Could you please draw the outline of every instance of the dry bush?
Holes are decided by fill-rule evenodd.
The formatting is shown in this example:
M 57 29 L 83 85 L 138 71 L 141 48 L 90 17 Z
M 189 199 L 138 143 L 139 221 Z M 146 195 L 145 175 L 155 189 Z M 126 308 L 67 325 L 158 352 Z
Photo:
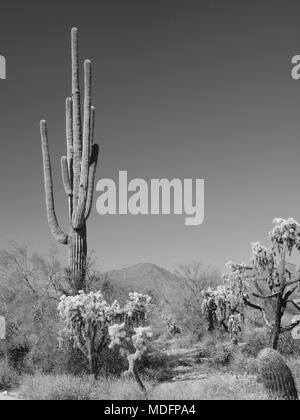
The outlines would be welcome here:
M 118 400 L 125 400 L 144 399 L 145 397 L 135 382 L 127 379 L 107 380 L 96 380 L 89 376 L 76 377 L 69 375 L 51 375 L 35 374 L 37 375 L 24 377 L 20 387 L 19 392 L 25 399 L 30 400 Z M 146 383 L 146 388 L 152 391 L 152 384 Z
M 236 346 L 232 345 L 232 343 L 224 342 L 225 343 L 219 342 L 217 343 L 212 345 L 206 349 L 207 355 L 209 359 L 211 365 L 215 366 L 216 368 L 224 366 L 228 366 L 232 359 L 236 350 Z
M 230 372 L 245 375 L 243 374 L 252 375 L 257 375 L 258 371 L 256 360 L 256 357 L 250 356 L 241 352 L 242 351 L 238 350 L 232 355 L 232 358 L 230 362 L 229 367 Z
M 19 377 L 16 371 L 9 364 L 7 360 L 1 360 L 0 363 L 0 391 L 4 391 L 14 389 L 18 386 L 19 382 Z
M 184 348 L 188 349 L 190 348 L 199 341 L 197 335 L 196 335 L 192 333 L 187 333 L 189 334 L 179 335 L 175 338 L 174 339 L 172 343 L 171 348 L 175 350 L 176 349 L 184 349 Z
M 295 357 L 300 356 L 300 340 L 294 340 L 292 336 L 290 331 L 288 332 L 282 333 L 279 338 L 278 345 L 278 351 L 283 355 L 287 357 Z
M 269 339 L 265 330 L 266 329 L 257 329 L 255 330 L 247 333 L 246 331 L 245 336 L 245 340 L 246 344 L 243 346 L 242 351 L 245 355 L 254 357 L 258 357 L 257 356 L 261 350 L 268 346 L 269 340 Z
M 38 375 L 25 377 L 19 391 L 27 400 L 140 400 L 145 399 L 145 396 L 140 390 L 135 382 L 126 379 L 108 380 L 100 380 L 96 381 L 89 377 L 74 377 L 67 375 L 58 376 L 42 375 Z M 231 375 L 213 375 L 206 379 L 195 381 L 185 381 L 173 383 L 163 383 L 155 387 L 149 382 L 146 383 L 148 400 L 154 400 L 256 400 L 267 399 L 267 396 L 261 385 L 256 383 L 255 379 L 246 376 L 242 377 L 238 377 Z

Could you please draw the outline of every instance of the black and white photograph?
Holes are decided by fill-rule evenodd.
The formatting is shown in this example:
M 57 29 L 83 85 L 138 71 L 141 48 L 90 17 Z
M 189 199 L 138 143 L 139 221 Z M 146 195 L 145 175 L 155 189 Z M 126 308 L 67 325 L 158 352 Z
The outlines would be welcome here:
M 98 400 L 100 415 L 130 418 L 163 415 L 199 417 L 201 400 L 298 400 L 300 392 L 300 0 L 49 0 L 2 0 L 0 7 L 0 386 L 0 401 Z

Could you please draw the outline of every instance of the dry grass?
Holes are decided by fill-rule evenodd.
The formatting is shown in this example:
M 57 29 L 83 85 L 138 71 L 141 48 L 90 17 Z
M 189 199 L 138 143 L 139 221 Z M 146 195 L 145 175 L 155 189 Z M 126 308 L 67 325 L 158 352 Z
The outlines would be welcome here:
M 132 400 L 136 399 L 140 400 L 145 398 L 135 382 L 126 379 L 108 380 L 100 380 L 96 381 L 90 377 L 76 377 L 69 375 L 47 375 L 37 374 L 33 376 L 26 376 L 23 380 L 18 392 L 24 399 L 31 400 L 119 400 Z M 152 390 L 151 383 L 146 383 L 147 389 Z
M 135 382 L 123 379 L 113 380 L 101 380 L 95 381 L 88 377 L 75 377 L 67 375 L 54 376 L 37 374 L 39 375 L 25 377 L 21 386 L 19 392 L 25 399 L 32 400 L 141 400 L 145 398 Z M 215 374 L 206 379 L 191 381 L 186 381 L 170 383 L 164 383 L 154 386 L 150 383 L 146 383 L 149 400 L 177 400 L 181 399 L 186 400 L 255 400 L 266 399 L 267 397 L 262 387 L 256 383 L 255 378 L 250 376 L 240 377 L 232 375 L 219 375 Z
M 185 381 L 173 383 L 168 383 L 162 384 L 156 387 L 151 395 L 150 399 L 171 400 L 181 399 L 186 400 L 262 400 L 267 399 L 267 395 L 261 385 L 257 384 L 255 378 L 249 376 L 239 377 L 232 375 L 221 375 L 215 374 L 206 379 L 191 381 Z

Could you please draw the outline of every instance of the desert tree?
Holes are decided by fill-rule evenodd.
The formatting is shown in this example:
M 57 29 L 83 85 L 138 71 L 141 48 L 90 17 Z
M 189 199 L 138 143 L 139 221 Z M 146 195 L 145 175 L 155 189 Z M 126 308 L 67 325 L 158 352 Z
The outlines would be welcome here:
M 205 266 L 199 258 L 188 263 L 183 264 L 179 264 L 174 274 L 181 279 L 183 287 L 180 297 L 180 304 L 174 305 L 174 313 L 177 313 L 176 321 L 180 321 L 181 324 L 187 324 L 189 330 L 193 328 L 199 333 L 203 324 L 203 315 L 209 320 L 209 331 L 214 330 L 214 315 L 210 318 L 211 311 L 207 312 L 203 312 L 203 306 L 205 299 L 203 292 L 206 290 L 212 290 L 222 283 L 222 279 L 220 274 L 217 270 L 210 266 Z M 207 301 L 208 305 L 213 302 Z
M 290 305 L 300 312 L 300 306 L 297 300 L 293 297 L 300 284 L 300 276 L 298 270 L 291 270 L 287 260 L 291 256 L 293 252 L 299 252 L 300 248 L 300 226 L 293 218 L 285 219 L 278 218 L 273 220 L 275 225 L 269 234 L 270 240 L 270 247 L 266 247 L 258 242 L 252 243 L 252 257 L 249 264 L 245 264 L 227 263 L 230 270 L 225 276 L 226 283 L 234 284 L 240 291 L 240 298 L 243 305 L 260 311 L 270 334 L 271 345 L 273 349 L 277 349 L 279 337 L 281 333 L 295 329 L 300 323 L 300 315 L 295 316 L 289 323 L 283 325 L 283 316 L 288 306 Z M 273 311 L 270 315 L 266 309 L 265 302 L 272 302 Z
M 55 254 L 50 252 L 49 257 L 44 257 L 30 251 L 26 246 L 11 242 L 0 250 L 0 314 L 6 318 L 7 326 L 7 348 L 21 354 L 25 348 L 29 356 L 41 361 L 45 366 L 45 355 L 43 355 L 44 363 L 40 355 L 45 348 L 49 350 L 54 348 L 58 329 L 58 317 L 56 309 L 60 294 L 68 290 L 68 285 L 65 281 L 63 270 Z

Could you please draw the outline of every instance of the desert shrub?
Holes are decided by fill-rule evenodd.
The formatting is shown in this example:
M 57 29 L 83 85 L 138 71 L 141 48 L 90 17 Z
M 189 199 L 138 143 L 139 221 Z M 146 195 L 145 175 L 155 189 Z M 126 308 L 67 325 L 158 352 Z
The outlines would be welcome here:
M 218 343 L 216 344 L 211 346 L 208 350 L 208 356 L 210 360 L 210 363 L 217 366 L 226 366 L 230 363 L 235 352 L 236 351 L 235 346 L 230 343 Z
M 143 377 L 151 381 L 161 381 L 170 379 L 171 375 L 171 361 L 169 357 L 163 352 L 157 349 L 150 349 L 152 350 L 142 356 L 142 358 L 139 363 L 140 365 L 139 370 Z
M 257 357 L 247 355 L 239 350 L 237 350 L 233 353 L 232 357 L 230 361 L 229 368 L 230 372 L 232 372 L 238 374 L 256 375 L 258 371 L 257 367 L 256 358 Z
M 18 385 L 19 381 L 19 377 L 15 369 L 10 366 L 7 360 L 1 360 L 0 363 L 0 389 L 1 391 L 13 389 L 14 388 Z
M 87 361 L 82 352 L 77 349 L 74 349 L 71 343 L 64 343 L 64 345 L 60 348 L 55 347 L 55 348 L 51 355 L 52 363 L 51 369 L 45 369 L 39 370 L 45 374 L 71 374 L 77 376 L 84 375 L 88 374 L 88 365 Z
M 128 368 L 128 363 L 126 358 L 122 357 L 118 348 L 114 348 L 104 347 L 101 352 L 101 354 L 99 358 L 100 362 L 99 372 L 99 376 L 112 377 L 117 377 L 121 376 L 124 371 Z
M 19 345 L 13 347 L 9 349 L 8 353 L 8 357 L 9 361 L 16 370 L 20 373 L 24 370 L 24 364 L 27 356 L 29 352 L 29 347 L 26 345 Z
M 20 387 L 19 392 L 25 399 L 30 400 L 102 400 L 117 399 L 122 400 L 133 399 L 144 399 L 145 397 L 138 387 L 136 383 L 132 381 L 124 379 L 112 380 L 96 380 L 90 376 L 75 377 L 70 375 L 51 375 L 35 374 L 37 375 L 24 377 Z M 148 389 L 151 390 L 151 384 L 146 383 Z
M 10 365 L 19 373 L 23 372 L 24 364 L 25 360 L 30 350 L 30 345 L 28 340 L 25 334 L 19 331 L 17 324 L 13 322 L 7 317 L 6 322 L 6 339 L 4 343 L 0 347 L 0 357 L 7 358 Z
M 198 336 L 196 334 L 190 333 L 189 334 L 181 335 L 177 336 L 173 343 L 172 344 L 172 349 L 178 349 L 189 348 L 191 347 L 198 342 L 199 342 Z
M 264 328 L 266 326 L 262 315 L 260 312 L 255 310 L 251 308 L 245 308 L 245 324 L 248 326 L 246 327 L 250 329 L 257 328 L 255 329 Z
M 143 381 L 147 391 L 147 394 L 143 393 L 134 380 L 125 377 L 115 380 L 104 381 L 101 386 L 106 389 L 106 394 L 100 394 L 98 390 L 96 399 L 119 400 L 143 400 L 151 395 L 154 386 L 152 382 L 147 381 Z
M 54 376 L 39 374 L 32 376 L 26 376 L 23 380 L 19 392 L 25 399 L 34 400 L 88 400 L 93 399 L 94 380 L 87 377 L 76 377 L 68 375 L 60 375 Z
M 178 296 L 172 296 L 172 300 L 170 299 L 171 313 L 174 319 L 182 328 L 183 332 L 187 331 L 196 335 L 200 340 L 207 330 L 207 326 L 201 304 L 202 300 L 203 300 L 202 291 L 209 287 L 213 288 L 222 283 L 222 279 L 218 270 L 210 266 L 206 266 L 199 260 L 195 260 L 185 264 L 179 264 L 175 272 L 176 276 L 181 279 L 181 285 Z
M 228 345 L 228 335 L 223 328 L 219 328 L 217 329 L 216 329 L 212 332 L 207 333 L 209 332 L 204 333 L 202 337 L 200 342 L 202 347 L 204 351 L 204 353 L 207 353 L 207 357 L 209 357 L 209 352 L 211 348 L 216 346 L 219 343 L 227 343 Z
M 245 338 L 246 344 L 243 346 L 242 351 L 244 354 L 249 356 L 256 357 L 262 349 L 268 346 L 269 342 L 266 332 L 264 329 L 260 329 L 252 332 L 248 334 Z
M 278 346 L 278 350 L 282 355 L 290 357 L 295 356 L 299 356 L 300 354 L 300 340 L 294 340 L 292 337 L 290 332 L 284 332 L 286 333 L 282 333 L 279 337 Z

